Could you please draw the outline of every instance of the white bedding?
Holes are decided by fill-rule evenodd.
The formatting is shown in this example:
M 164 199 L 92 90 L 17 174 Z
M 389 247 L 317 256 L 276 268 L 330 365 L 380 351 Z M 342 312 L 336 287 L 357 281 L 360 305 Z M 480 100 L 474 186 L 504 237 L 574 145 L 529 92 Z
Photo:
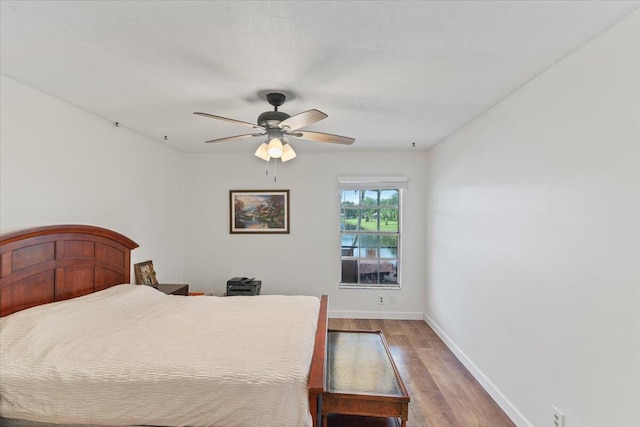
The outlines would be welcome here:
M 173 426 L 282 426 L 301 427 L 310 426 L 307 384 L 319 308 L 319 298 L 300 296 L 209 297 L 167 296 L 147 286 L 119 285 L 103 291 L 70 300 L 31 308 L 0 319 L 0 413 L 1 417 L 58 423 L 74 423 L 116 425 L 146 424 Z

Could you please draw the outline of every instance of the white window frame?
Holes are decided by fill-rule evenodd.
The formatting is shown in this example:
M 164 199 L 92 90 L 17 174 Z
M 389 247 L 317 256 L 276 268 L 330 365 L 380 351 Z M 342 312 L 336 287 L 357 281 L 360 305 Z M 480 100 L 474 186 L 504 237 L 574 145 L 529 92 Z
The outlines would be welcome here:
M 402 236 L 403 212 L 403 194 L 408 185 L 408 181 L 407 177 L 397 176 L 387 176 L 383 177 L 338 177 L 339 200 L 338 205 L 339 230 L 340 242 L 339 250 L 340 258 L 340 268 L 339 287 L 346 289 L 387 289 L 396 290 L 401 289 L 402 283 L 402 244 L 403 240 Z M 398 218 L 399 226 L 397 234 L 398 238 L 397 259 L 396 276 L 397 274 L 397 283 L 342 283 L 342 262 L 344 258 L 342 251 L 342 237 L 343 231 L 341 226 L 342 200 L 342 192 L 346 190 L 398 190 Z M 385 233 L 373 233 L 381 236 L 386 234 Z M 376 259 L 381 260 L 379 252 Z M 358 281 L 361 277 L 358 273 Z

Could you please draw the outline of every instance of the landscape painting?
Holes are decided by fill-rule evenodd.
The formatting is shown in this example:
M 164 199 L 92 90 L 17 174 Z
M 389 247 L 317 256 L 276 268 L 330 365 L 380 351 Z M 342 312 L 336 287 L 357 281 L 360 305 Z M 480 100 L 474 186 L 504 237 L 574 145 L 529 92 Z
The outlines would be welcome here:
M 289 190 L 230 190 L 230 233 L 253 233 L 257 234 L 264 233 L 276 233 L 289 234 Z

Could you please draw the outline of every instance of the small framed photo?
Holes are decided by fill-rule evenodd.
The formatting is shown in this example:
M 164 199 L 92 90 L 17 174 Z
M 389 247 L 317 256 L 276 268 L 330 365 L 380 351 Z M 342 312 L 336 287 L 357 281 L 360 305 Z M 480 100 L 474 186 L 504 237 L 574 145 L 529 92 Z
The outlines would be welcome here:
M 135 264 L 134 263 L 134 267 L 136 282 L 136 284 L 142 284 L 157 287 L 158 283 L 152 261 L 151 260 Z
M 289 234 L 289 190 L 230 190 L 230 234 L 265 234 L 272 233 Z

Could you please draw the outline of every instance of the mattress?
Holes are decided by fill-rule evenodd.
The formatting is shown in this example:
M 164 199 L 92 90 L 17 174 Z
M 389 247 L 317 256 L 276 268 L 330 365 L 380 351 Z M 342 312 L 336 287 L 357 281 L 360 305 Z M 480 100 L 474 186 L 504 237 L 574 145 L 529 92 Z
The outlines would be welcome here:
M 0 415 L 5 418 L 64 424 L 199 426 L 261 426 L 311 426 L 307 386 L 319 306 L 319 298 L 303 296 L 201 297 L 168 296 L 148 286 L 120 285 L 99 292 L 70 300 L 33 307 L 0 319 Z

